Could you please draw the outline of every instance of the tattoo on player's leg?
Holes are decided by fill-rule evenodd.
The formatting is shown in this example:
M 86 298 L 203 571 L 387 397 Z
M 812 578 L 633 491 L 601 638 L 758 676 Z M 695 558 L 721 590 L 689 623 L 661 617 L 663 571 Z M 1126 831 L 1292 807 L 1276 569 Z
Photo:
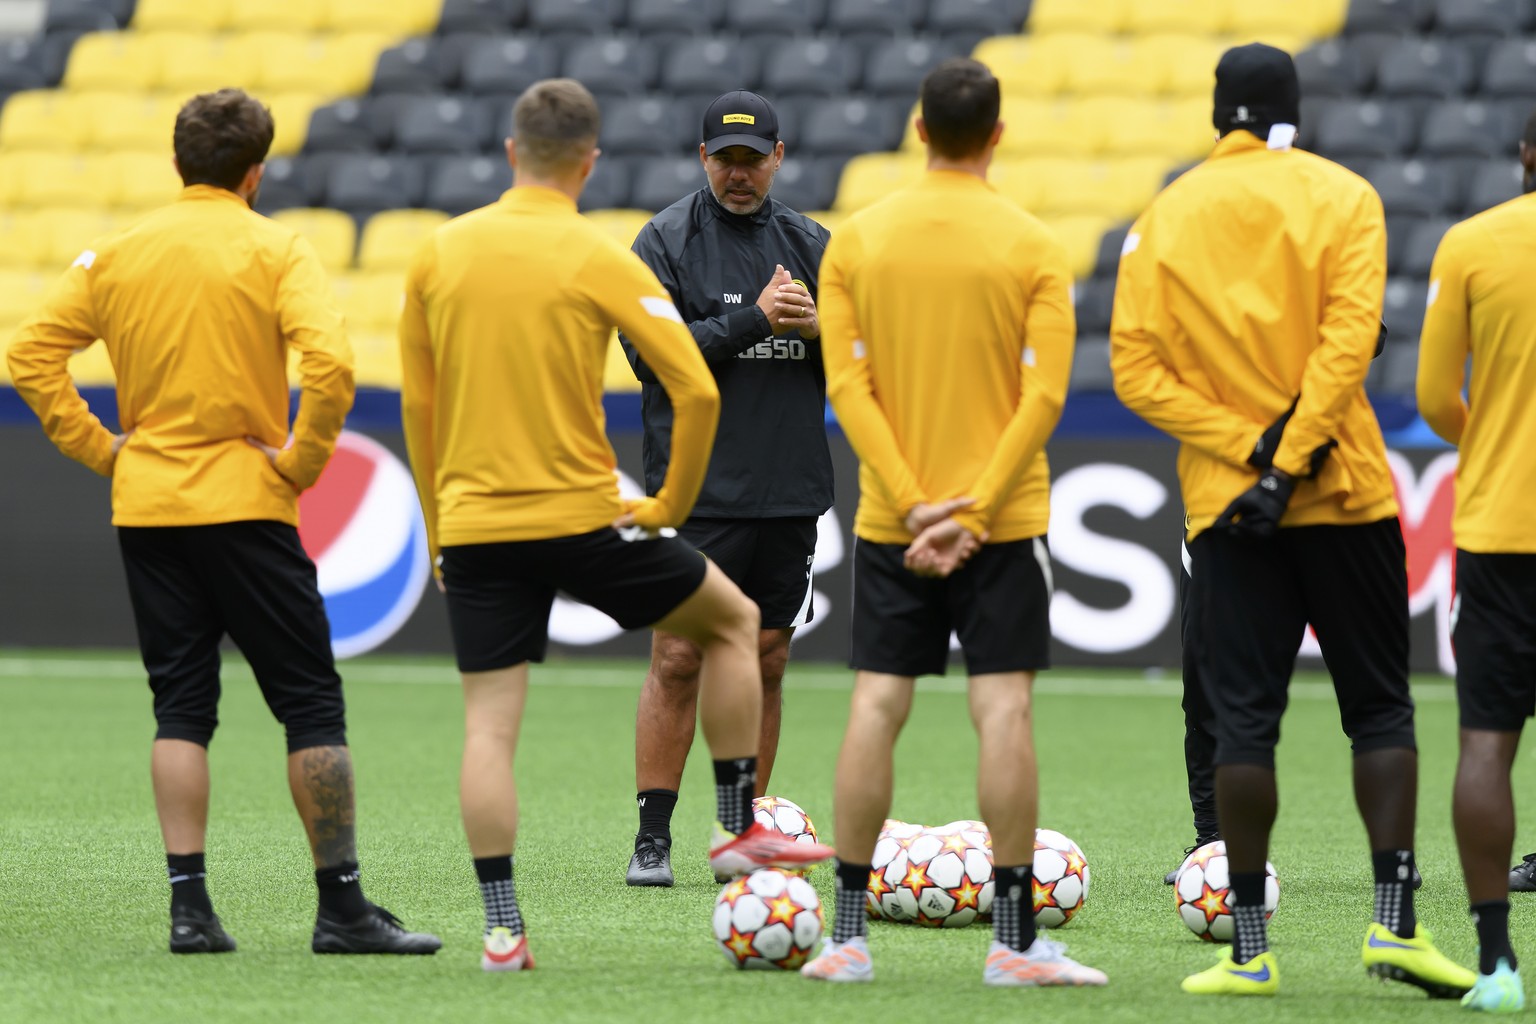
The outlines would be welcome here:
M 355 810 L 352 766 L 348 749 L 343 746 L 314 747 L 303 752 L 301 763 L 304 784 L 314 806 L 314 816 L 310 824 L 314 854 L 320 866 L 328 866 L 356 860 L 355 827 Z

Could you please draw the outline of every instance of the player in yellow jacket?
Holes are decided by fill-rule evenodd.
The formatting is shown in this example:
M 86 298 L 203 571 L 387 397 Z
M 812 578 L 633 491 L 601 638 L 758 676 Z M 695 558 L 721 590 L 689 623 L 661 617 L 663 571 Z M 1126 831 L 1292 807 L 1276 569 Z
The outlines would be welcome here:
M 151 772 L 171 883 L 172 953 L 233 951 L 206 893 L 204 845 L 209 798 L 207 747 L 218 721 L 220 641 L 227 633 L 249 661 L 269 707 L 287 731 L 289 785 L 313 847 L 320 906 L 311 947 L 321 953 L 431 953 L 441 945 L 434 936 L 407 933 L 393 916 L 365 900 L 358 878 L 352 770 L 345 732 L 344 701 L 314 567 L 297 537 L 297 495 L 316 481 L 330 456 L 353 398 L 351 350 L 317 255 L 302 236 L 252 211 L 274 129 L 268 109 L 237 89 L 195 96 L 178 113 L 173 136 L 176 164 L 186 186 L 179 200 L 83 251 L 12 343 L 7 356 L 14 384 L 62 452 L 112 480 L 113 513 L 158 724 Z M 69 377 L 68 356 L 101 338 L 115 370 L 121 434 L 109 431 L 90 411 Z M 287 355 L 298 351 L 302 396 L 290 439 Z
M 856 517 L 851 665 L 858 672 L 838 767 L 835 809 L 839 850 L 835 925 L 818 958 L 801 969 L 810 978 L 842 983 L 872 980 L 865 907 L 873 849 L 891 801 L 894 744 L 910 710 L 916 676 L 946 672 L 951 632 L 957 632 L 965 656 L 972 713 L 980 741 L 979 800 L 991 832 L 997 868 L 994 938 L 983 969 L 984 984 L 1004 986 L 1103 985 L 1105 976 L 1066 957 L 1060 944 L 1036 935 L 1031 897 L 1037 793 L 1029 696 L 1035 671 L 1048 667 L 1051 572 L 1045 540 L 1049 514 L 1049 470 L 1043 450 L 1063 407 L 1071 368 L 1075 329 L 1066 254 L 1042 223 L 991 189 L 985 177 L 1001 133 L 999 83 L 983 65 L 966 58 L 941 63 L 922 83 L 919 133 L 928 148 L 928 169 L 923 181 L 850 218 L 832 239 L 822 265 L 820 304 L 828 391 L 838 419 L 860 459 L 860 500 Z
M 1128 407 L 1181 442 L 1178 464 L 1194 570 L 1189 588 L 1198 673 L 1215 713 L 1217 812 L 1231 862 L 1236 941 L 1218 965 L 1183 981 L 1188 993 L 1270 995 L 1278 989 L 1278 964 L 1268 948 L 1263 904 L 1265 865 L 1277 801 L 1273 754 L 1297 650 L 1308 622 L 1314 627 L 1334 678 L 1343 728 L 1353 744 L 1355 788 L 1371 846 L 1377 900 L 1361 953 L 1368 970 L 1442 996 L 1461 995 L 1474 977 L 1439 954 L 1415 916 L 1412 884 L 1417 762 L 1408 679 L 1408 621 L 1405 552 L 1382 435 L 1362 386 L 1377 344 L 1385 268 L 1385 225 L 1380 200 L 1364 180 L 1327 160 L 1292 149 L 1300 91 L 1289 55 L 1255 43 L 1227 51 L 1217 66 L 1213 123 L 1222 136 L 1209 159 L 1171 184 L 1130 229 L 1120 264 L 1112 331 L 1112 364 L 1117 394 Z M 1276 446 L 1259 443 L 1295 404 Z
M 1536 307 L 1530 299 L 1530 276 L 1536 269 L 1536 195 L 1527 194 L 1454 226 L 1442 239 L 1432 266 L 1417 378 L 1418 403 L 1429 427 L 1460 450 L 1453 529 L 1456 544 L 1454 632 L 1461 749 L 1454 794 L 1454 821 L 1479 947 L 1479 979 L 1463 1003 L 1475 1009 L 1508 1012 L 1524 1007 L 1524 994 L 1508 927 L 1510 908 L 1506 889 L 1527 882 L 1525 864 L 1505 875 L 1516 827 L 1510 778 L 1525 720 L 1536 713 L 1536 462 L 1528 453 L 1536 426 Z M 1530 194 L 1536 169 L 1536 118 L 1530 118 L 1519 148 Z M 1471 361 L 1470 403 L 1463 395 L 1468 357 Z
M 494 972 L 533 968 L 512 880 L 518 806 L 512 768 L 527 688 L 529 663 L 544 658 L 549 614 L 557 589 L 596 607 L 630 629 L 654 625 L 702 648 L 700 719 L 714 757 L 719 820 L 709 859 L 716 873 L 734 877 L 764 866 L 804 868 L 831 857 L 830 847 L 797 844 L 753 821 L 752 809 L 761 708 L 757 609 L 719 569 L 675 537 L 702 486 L 720 405 L 714 379 L 665 289 L 643 262 L 577 213 L 577 200 L 597 158 L 598 108 L 589 92 L 572 79 L 535 82 L 514 106 L 514 137 L 506 142 L 515 184 L 498 202 L 445 224 L 425 243 L 410 270 L 401 325 L 403 424 L 434 557 L 439 563 L 467 711 L 461 782 L 462 815 L 487 913 L 482 968 Z M 621 328 L 667 391 L 675 411 L 671 463 L 656 496 L 621 502 L 601 404 L 605 357 L 613 328 Z

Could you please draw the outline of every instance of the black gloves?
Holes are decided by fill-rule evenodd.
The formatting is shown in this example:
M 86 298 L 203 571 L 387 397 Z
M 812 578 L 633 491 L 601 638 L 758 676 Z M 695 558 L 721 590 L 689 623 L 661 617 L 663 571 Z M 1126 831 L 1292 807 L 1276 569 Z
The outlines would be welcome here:
M 1257 484 L 1234 500 L 1214 523 L 1214 528 L 1223 529 L 1236 536 L 1257 540 L 1266 540 L 1274 537 L 1295 488 L 1295 480 L 1287 474 L 1271 468 L 1264 471 Z M 1323 446 L 1324 458 L 1329 447 Z
M 1384 320 L 1381 320 L 1377 344 L 1372 358 L 1375 359 L 1381 356 L 1385 348 L 1389 332 Z
M 1284 413 L 1264 431 L 1247 460 L 1249 465 L 1263 472 L 1272 468 L 1274 456 L 1280 445 L 1284 431 L 1299 402 L 1299 395 Z M 1317 476 L 1337 442 L 1331 439 L 1310 453 L 1308 469 L 1303 478 L 1313 479 Z

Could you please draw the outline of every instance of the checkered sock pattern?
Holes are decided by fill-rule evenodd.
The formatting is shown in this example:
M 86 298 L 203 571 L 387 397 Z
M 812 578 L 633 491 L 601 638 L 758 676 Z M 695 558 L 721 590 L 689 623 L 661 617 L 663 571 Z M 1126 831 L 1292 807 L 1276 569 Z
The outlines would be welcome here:
M 851 864 L 838 861 L 836 869 L 836 896 L 833 941 L 839 944 L 867 935 L 868 921 L 866 910 L 867 890 L 871 869 L 870 864 Z
M 1416 916 L 1413 904 L 1412 881 L 1414 858 L 1412 850 L 1384 850 L 1371 853 L 1375 880 L 1375 895 L 1373 919 L 1401 938 L 1412 938 L 1416 930 Z
M 1036 932 L 1032 899 L 1032 864 L 1026 864 L 1018 867 L 996 867 L 994 872 L 996 885 L 993 907 L 994 940 L 1017 952 L 1024 952 L 1034 943 Z
M 497 927 L 507 928 L 514 937 L 524 934 L 524 926 L 516 899 L 512 874 L 512 856 L 475 859 L 475 867 L 486 912 L 486 933 Z
M 1244 964 L 1268 950 L 1266 922 L 1264 908 L 1266 872 L 1234 872 L 1231 876 L 1232 911 L 1234 920 L 1234 936 L 1232 954 L 1235 963 Z
M 752 801 L 756 783 L 757 757 L 713 761 L 716 782 L 717 816 L 722 828 L 734 835 L 738 835 L 746 830 L 753 822 Z

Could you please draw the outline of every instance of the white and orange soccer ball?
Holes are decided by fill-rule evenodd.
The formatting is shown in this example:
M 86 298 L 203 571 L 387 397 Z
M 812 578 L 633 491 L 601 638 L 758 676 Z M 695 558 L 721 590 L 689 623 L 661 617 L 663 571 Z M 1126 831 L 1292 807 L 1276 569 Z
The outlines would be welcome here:
M 1078 845 L 1062 833 L 1048 829 L 1037 829 L 1033 865 L 1032 896 L 1037 927 L 1056 928 L 1066 924 L 1081 908 L 1086 900 L 1090 883 L 1090 871 L 1087 859 Z
M 773 796 L 762 796 L 754 799 L 753 804 L 754 819 L 765 828 L 783 834 L 798 843 L 810 844 L 818 842 L 817 830 L 808 813 L 796 803 L 785 798 Z
M 1231 908 L 1229 864 L 1224 842 L 1219 840 L 1200 847 L 1188 856 L 1178 870 L 1174 886 L 1177 913 L 1184 924 L 1202 940 L 1221 943 L 1231 943 L 1234 933 L 1234 923 Z M 1265 915 L 1268 920 L 1277 908 L 1280 891 L 1278 877 L 1272 864 L 1266 861 L 1265 900 Z
M 823 910 L 814 888 L 804 877 L 774 868 L 764 868 L 728 883 L 717 899 L 713 915 L 713 927 L 718 946 L 736 968 L 796 970 L 812 956 L 824 930 Z
M 886 819 L 879 834 L 872 859 L 870 879 L 867 891 L 867 913 L 870 918 L 900 920 L 889 917 L 888 908 L 895 906 L 894 890 L 885 880 L 885 872 L 897 855 L 905 851 L 915 839 L 926 831 L 924 826 L 903 822 L 896 819 Z
M 961 830 L 945 835 L 926 829 L 908 840 L 887 836 L 897 847 L 881 872 L 872 871 L 870 898 L 886 919 L 932 927 L 964 927 L 991 909 L 993 893 L 992 864 L 982 834 L 972 830 Z

